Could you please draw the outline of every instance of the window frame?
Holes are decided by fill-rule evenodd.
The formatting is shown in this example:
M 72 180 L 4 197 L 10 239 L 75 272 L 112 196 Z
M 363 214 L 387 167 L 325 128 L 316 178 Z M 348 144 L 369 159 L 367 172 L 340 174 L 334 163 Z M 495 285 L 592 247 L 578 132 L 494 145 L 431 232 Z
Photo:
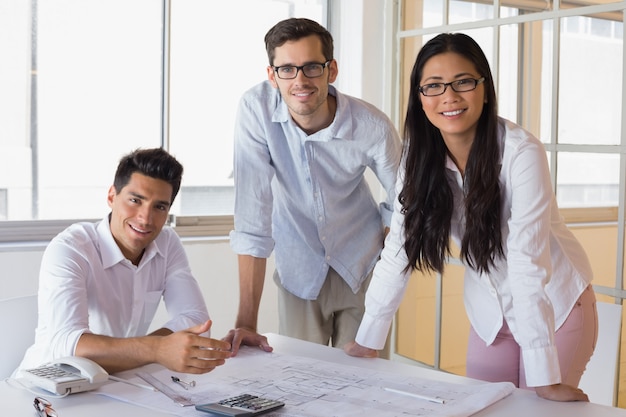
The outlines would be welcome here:
M 398 24 L 396 28 L 397 46 L 397 54 L 395 70 L 395 79 L 399 80 L 393 100 L 396 104 L 396 114 L 401 115 L 405 109 L 407 89 L 403 87 L 403 71 L 410 71 L 412 62 L 408 63 L 403 61 L 402 42 L 443 32 L 451 32 L 488 27 L 496 29 L 506 25 L 551 20 L 555 22 L 554 36 L 558 38 L 559 18 L 577 16 L 601 15 L 609 19 L 616 20 L 626 12 L 626 2 L 603 3 L 598 0 L 590 0 L 591 5 L 583 6 L 575 2 L 564 0 L 553 4 L 554 10 L 545 10 L 545 2 L 530 0 L 477 1 L 475 2 L 493 5 L 494 13 L 492 19 L 452 24 L 445 22 L 440 25 L 420 28 L 402 29 L 404 7 L 411 7 L 411 1 L 399 0 L 396 12 Z M 563 144 L 557 142 L 557 125 L 553 123 L 552 142 L 544 144 L 549 156 L 551 166 L 556 168 L 551 170 L 553 189 L 557 189 L 557 159 L 559 152 L 620 154 L 620 178 L 626 178 L 626 118 L 623 118 L 620 145 Z M 625 206 L 625 181 L 621 180 L 619 187 L 618 206 L 598 207 L 559 208 L 567 223 L 618 223 L 620 232 L 618 245 L 624 248 Z M 500 7 L 525 7 L 535 5 L 532 9 L 537 12 L 509 17 L 500 17 Z M 523 121 L 529 121 L 528 109 L 533 105 L 518 103 L 519 119 Z M 626 74 L 623 74 L 622 93 L 622 108 L 626 108 Z M 492 60 L 495 64 L 493 69 L 494 79 L 498 86 L 497 55 Z M 494 30 L 494 44 L 498 44 L 499 40 L 498 30 Z M 554 65 L 553 72 L 554 79 L 558 79 L 558 65 Z M 447 0 L 443 0 L 442 5 L 445 15 L 447 8 Z M 521 54 L 530 54 L 532 48 L 527 48 Z M 625 38 L 623 56 L 626 57 L 626 40 Z M 396 124 L 401 127 L 401 121 L 397 118 Z M 616 267 L 621 271 L 623 266 L 621 264 Z M 556 100 L 557 94 L 553 94 L 553 100 Z M 529 59 L 526 55 L 520 59 Z M 556 81 L 553 88 L 558 88 Z M 558 39 L 553 41 L 558 44 Z M 497 47 L 494 53 L 498 53 Z M 526 73 L 526 77 L 532 76 Z M 556 120 L 555 114 L 552 120 Z
M 29 247 L 38 248 L 46 244 L 55 236 L 73 223 L 82 222 L 94 222 L 101 219 L 85 218 L 75 218 L 71 219 L 29 220 L 0 220 L 0 251 L 22 250 Z M 170 214 L 167 224 L 175 229 L 181 238 L 196 239 L 226 239 L 234 226 L 234 218 L 232 214 L 221 215 L 180 216 Z M 160 141 L 160 146 L 166 149 L 170 149 L 170 100 L 169 93 L 171 52 L 170 47 L 171 11 L 172 0 L 161 0 L 162 15 L 161 48 L 161 75 L 160 86 L 161 90 Z M 329 0 L 322 1 L 323 14 L 327 28 L 330 24 L 330 7 Z
M 397 126 L 401 126 L 401 82 L 400 52 L 397 46 L 382 51 L 382 87 L 379 92 L 366 89 L 367 80 L 354 77 L 347 79 L 340 77 L 338 83 L 341 89 L 355 95 L 362 94 L 364 99 L 374 102 L 388 113 Z M 350 30 L 354 25 L 371 26 L 372 17 L 362 16 L 362 20 L 357 20 L 342 2 L 325 3 L 327 25 L 336 39 L 337 53 L 343 72 L 352 71 L 353 62 L 361 62 L 359 58 L 366 60 L 367 51 L 361 51 L 351 46 L 359 43 L 359 31 Z M 83 221 L 95 221 L 99 219 L 78 218 L 72 219 L 16 221 L 0 220 L 0 250 L 14 245 L 21 246 L 28 243 L 47 242 L 72 223 Z M 175 228 L 179 235 L 186 238 L 226 238 L 234 226 L 233 215 L 180 216 L 170 215 L 169 225 Z M 383 27 L 380 31 L 384 39 L 382 44 L 399 43 L 405 38 L 431 34 L 441 31 L 441 26 L 406 30 L 400 30 L 402 3 L 386 2 L 377 9 L 382 16 Z M 164 52 L 162 59 L 161 146 L 167 149 L 169 145 L 169 17 L 172 0 L 162 0 L 163 16 L 162 48 Z M 563 10 L 538 12 L 527 15 L 498 19 L 490 22 L 494 26 L 530 21 L 539 21 L 552 18 L 585 14 L 609 13 L 624 10 L 623 2 L 588 6 Z M 623 209 L 615 207 L 560 209 L 567 222 L 579 223 L 604 221 L 615 222 L 624 218 Z M 618 150 L 625 154 L 625 145 L 575 145 L 551 143 L 545 145 L 555 163 L 558 151 L 614 153 Z M 484 21 L 442 26 L 451 31 L 484 25 Z M 624 192 L 620 186 L 620 201 L 624 201 Z M 553 174 L 553 185 L 556 185 L 556 174 Z M 379 194 L 383 191 L 378 189 L 374 192 Z M 626 172 L 622 161 L 622 172 Z

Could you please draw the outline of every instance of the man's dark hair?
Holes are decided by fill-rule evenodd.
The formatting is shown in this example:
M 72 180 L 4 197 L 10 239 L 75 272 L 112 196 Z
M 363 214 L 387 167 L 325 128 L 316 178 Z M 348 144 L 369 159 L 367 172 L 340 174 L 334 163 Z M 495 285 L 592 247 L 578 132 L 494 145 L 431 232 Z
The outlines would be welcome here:
M 180 188 L 183 171 L 183 166 L 170 154 L 162 148 L 153 148 L 151 149 L 138 149 L 121 158 L 116 171 L 114 181 L 114 186 L 118 194 L 128 183 L 133 173 L 139 173 L 146 176 L 168 182 L 172 187 L 172 194 L 170 203 L 173 202 Z
M 281 21 L 269 30 L 265 36 L 265 42 L 269 65 L 274 65 L 275 52 L 275 48 L 279 47 L 288 41 L 295 41 L 311 35 L 317 35 L 320 39 L 322 43 L 322 52 L 327 60 L 333 60 L 333 38 L 329 31 L 318 23 L 312 20 L 304 18 L 290 18 Z

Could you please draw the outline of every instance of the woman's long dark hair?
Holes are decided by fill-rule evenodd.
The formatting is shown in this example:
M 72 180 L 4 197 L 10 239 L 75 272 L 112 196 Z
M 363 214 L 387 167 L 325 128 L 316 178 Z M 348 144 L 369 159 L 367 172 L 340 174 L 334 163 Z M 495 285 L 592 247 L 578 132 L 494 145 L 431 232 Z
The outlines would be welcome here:
M 419 89 L 424 66 L 430 58 L 445 52 L 453 52 L 466 58 L 474 64 L 479 74 L 485 78 L 484 84 L 486 101 L 478 123 L 476 136 L 471 147 L 465 171 L 465 231 L 461 244 L 461 257 L 470 268 L 486 273 L 494 266 L 496 257 L 503 257 L 501 225 L 501 205 L 499 181 L 500 155 L 497 134 L 498 125 L 496 97 L 493 79 L 487 59 L 480 47 L 471 37 L 460 33 L 439 35 L 426 43 L 419 52 L 411 74 L 408 106 L 404 129 L 404 146 L 405 176 L 402 190 L 399 195 L 404 215 L 405 250 L 408 258 L 407 270 L 432 271 L 442 272 L 447 258 L 450 254 L 450 231 L 453 208 L 453 194 L 447 178 L 445 163 L 448 150 L 438 129 L 428 119 L 422 107 Z

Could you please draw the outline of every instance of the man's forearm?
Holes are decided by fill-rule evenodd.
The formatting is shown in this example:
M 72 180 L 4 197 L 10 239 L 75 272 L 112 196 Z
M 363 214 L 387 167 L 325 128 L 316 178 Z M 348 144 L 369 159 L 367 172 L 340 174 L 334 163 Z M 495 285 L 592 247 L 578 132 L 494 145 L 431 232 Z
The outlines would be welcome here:
M 158 340 L 161 336 L 148 336 L 132 338 L 116 338 L 105 336 L 86 333 L 81 336 L 77 344 L 75 351 L 75 355 L 88 358 L 96 362 L 110 373 L 118 372 L 142 366 L 151 363 L 156 362 L 156 355 Z
M 240 255 L 238 259 L 239 261 L 239 281 L 240 291 L 239 308 L 237 318 L 235 325 L 236 328 L 243 327 L 256 331 L 258 318 L 258 312 L 264 284 L 266 269 L 266 259 L 253 257 L 248 255 Z

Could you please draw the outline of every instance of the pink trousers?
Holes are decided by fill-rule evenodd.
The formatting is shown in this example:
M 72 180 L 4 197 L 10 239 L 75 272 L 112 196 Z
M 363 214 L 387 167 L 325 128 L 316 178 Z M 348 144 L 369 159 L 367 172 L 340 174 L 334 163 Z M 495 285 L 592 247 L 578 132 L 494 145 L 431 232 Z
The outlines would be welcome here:
M 581 295 L 564 323 L 555 333 L 562 383 L 577 387 L 583 373 L 596 345 L 598 324 L 595 293 L 590 285 Z M 473 328 L 470 329 L 467 357 L 467 376 L 476 379 L 492 382 L 510 381 L 520 388 L 527 388 L 521 349 L 514 339 L 508 326 L 505 322 L 492 345 L 486 346 L 484 341 L 477 335 Z

